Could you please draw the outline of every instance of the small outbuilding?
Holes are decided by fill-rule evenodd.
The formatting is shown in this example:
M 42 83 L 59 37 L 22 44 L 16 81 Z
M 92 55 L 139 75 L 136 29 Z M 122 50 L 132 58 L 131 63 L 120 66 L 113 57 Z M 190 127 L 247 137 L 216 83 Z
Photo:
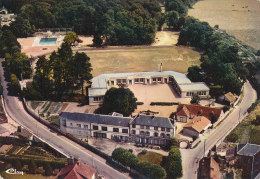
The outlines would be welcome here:
M 183 128 L 183 134 L 191 137 L 197 137 L 206 130 L 212 125 L 210 120 L 203 116 L 199 116 L 197 117 L 196 117 L 189 121 Z

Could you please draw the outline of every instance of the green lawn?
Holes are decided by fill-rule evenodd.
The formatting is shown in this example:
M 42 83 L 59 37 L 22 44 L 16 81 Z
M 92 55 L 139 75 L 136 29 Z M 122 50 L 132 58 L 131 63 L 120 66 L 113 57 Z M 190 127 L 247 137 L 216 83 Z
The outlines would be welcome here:
M 51 124 L 59 126 L 60 125 L 59 122 L 59 116 L 52 116 L 47 119 Z
M 237 135 L 237 140 L 234 142 L 239 143 L 245 143 L 249 142 L 255 144 L 259 144 L 260 146 L 260 126 L 256 126 L 251 122 L 256 119 L 256 115 L 258 114 L 259 116 L 260 112 L 260 102 L 257 107 L 251 112 L 249 114 L 231 133 L 228 136 L 235 134 Z M 225 141 L 228 141 L 226 137 Z
M 260 145 L 260 126 L 254 126 L 252 130 L 251 129 L 250 139 L 250 143 L 256 144 Z
M 148 162 L 155 164 L 161 165 L 161 163 L 163 159 L 163 155 L 161 155 L 161 154 L 149 151 L 148 150 L 146 154 L 140 154 L 139 152 L 138 156 L 139 160 L 145 162 L 145 161 Z

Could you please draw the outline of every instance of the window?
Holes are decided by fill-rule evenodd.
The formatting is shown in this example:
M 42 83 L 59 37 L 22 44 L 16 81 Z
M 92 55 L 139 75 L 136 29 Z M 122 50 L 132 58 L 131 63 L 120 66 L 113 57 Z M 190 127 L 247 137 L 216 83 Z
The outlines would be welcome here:
M 161 131 L 165 131 L 165 128 L 163 127 L 161 127 Z
M 146 126 L 146 129 L 150 129 L 150 126 Z
M 113 128 L 113 132 L 119 132 L 119 128 Z
M 102 127 L 102 131 L 107 131 L 107 127 Z
M 140 135 L 144 135 L 144 131 L 140 131 Z
M 158 131 L 158 127 L 154 127 L 154 130 Z
M 163 133 L 161 133 L 161 137 L 164 138 L 165 136 L 165 134 Z
M 158 78 L 158 82 L 161 82 L 162 80 L 162 78 Z
M 141 125 L 140 128 L 143 129 L 144 129 L 144 125 Z
M 167 83 L 167 78 L 166 79 L 165 77 L 164 82 Z
M 188 93 L 187 91 L 186 96 L 191 96 L 189 91 Z
M 136 131 L 134 130 L 132 130 L 132 134 L 136 134 Z
M 98 126 L 94 125 L 93 124 L 93 129 L 96 130 L 98 130 Z
M 122 129 L 122 133 L 128 133 L 128 129 Z
M 111 85 L 114 85 L 114 81 L 111 81 Z
M 121 79 L 117 79 L 117 84 L 120 84 L 121 83 Z
M 84 125 L 84 128 L 88 129 L 88 125 Z
M 140 82 L 144 83 L 142 82 L 144 82 L 144 78 L 140 78 Z
M 103 99 L 103 97 L 99 96 L 101 97 L 94 97 L 94 101 L 102 101 Z
M 170 132 L 170 128 L 166 128 L 166 131 L 169 132 Z
M 170 134 L 165 135 L 168 137 L 166 138 L 170 138 Z
M 133 123 L 132 128 L 136 128 L 136 125 L 134 124 Z
M 77 127 L 80 128 L 81 128 L 81 124 L 77 124 Z
M 126 84 L 126 79 L 123 79 L 122 82 L 124 84 Z
M 139 79 L 135 79 L 135 81 L 134 79 L 135 83 L 139 83 Z
M 156 131 L 154 134 L 155 137 L 158 137 L 158 133 Z
M 150 136 L 150 132 L 146 132 L 146 136 Z
M 156 82 L 156 78 L 153 78 L 153 82 Z

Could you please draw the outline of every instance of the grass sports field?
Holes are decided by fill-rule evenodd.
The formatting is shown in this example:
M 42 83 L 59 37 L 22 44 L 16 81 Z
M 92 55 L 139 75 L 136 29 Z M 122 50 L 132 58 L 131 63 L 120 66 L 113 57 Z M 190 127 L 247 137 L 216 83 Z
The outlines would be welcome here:
M 185 73 L 189 66 L 196 65 L 200 65 L 199 57 L 200 59 L 200 54 L 188 48 L 180 47 L 172 46 L 174 47 L 149 48 L 131 49 L 131 48 L 98 50 L 85 51 L 87 55 L 91 58 L 91 62 L 93 69 L 93 73 L 92 71 L 93 77 L 103 73 L 133 72 L 152 71 L 157 71 L 159 63 L 163 63 L 163 69 L 164 71 L 168 70 L 172 70 Z

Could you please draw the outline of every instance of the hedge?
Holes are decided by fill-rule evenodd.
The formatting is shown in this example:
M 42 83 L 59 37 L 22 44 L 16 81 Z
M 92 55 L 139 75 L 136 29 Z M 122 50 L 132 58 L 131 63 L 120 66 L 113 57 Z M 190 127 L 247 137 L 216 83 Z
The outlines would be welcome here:
M 179 103 L 177 102 L 151 102 L 150 105 L 152 106 L 156 105 L 161 106 L 166 106 L 179 105 Z

